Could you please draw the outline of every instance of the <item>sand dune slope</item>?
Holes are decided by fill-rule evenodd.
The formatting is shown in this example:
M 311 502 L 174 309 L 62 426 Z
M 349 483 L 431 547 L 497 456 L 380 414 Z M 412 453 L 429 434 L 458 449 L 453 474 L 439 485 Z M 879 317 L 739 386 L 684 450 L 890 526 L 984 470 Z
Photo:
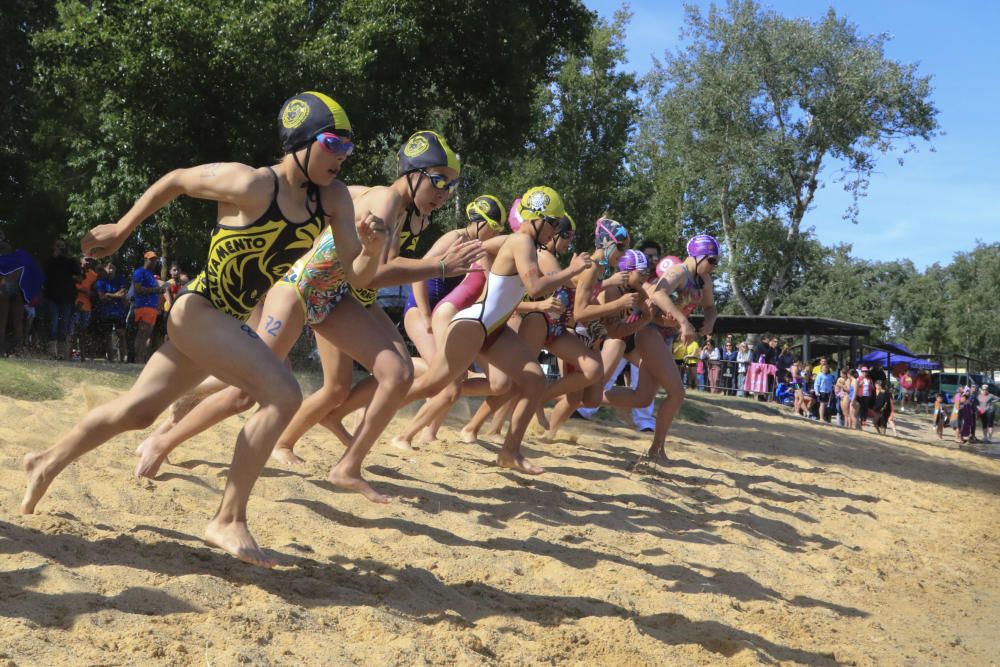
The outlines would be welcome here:
M 648 434 L 573 420 L 563 442 L 527 446 L 549 473 L 537 479 L 521 477 L 492 467 L 496 444 L 458 444 L 459 413 L 443 429 L 444 440 L 407 457 L 380 443 L 369 459 L 368 476 L 396 502 L 382 507 L 334 490 L 323 478 L 340 449 L 324 432 L 315 429 L 300 444 L 301 468 L 267 467 L 251 503 L 251 526 L 261 543 L 277 553 L 282 565 L 272 571 L 255 570 L 205 545 L 199 537 L 220 496 L 240 418 L 215 427 L 178 450 L 155 483 L 131 478 L 139 433 L 122 435 L 66 470 L 31 517 L 16 514 L 23 482 L 19 461 L 26 452 L 43 448 L 80 418 L 86 404 L 113 396 L 118 390 L 70 387 L 63 401 L 29 402 L 0 397 L 0 665 L 103 664 L 233 665 L 452 664 L 748 665 L 766 663 L 987 665 L 1000 656 L 1000 462 L 939 445 L 924 421 L 903 421 L 899 440 L 816 425 L 744 400 L 700 396 L 691 399 L 712 415 L 710 426 L 678 423 L 671 446 L 675 465 L 630 474 L 628 464 L 646 444 Z M 406 423 L 400 415 L 389 434 Z

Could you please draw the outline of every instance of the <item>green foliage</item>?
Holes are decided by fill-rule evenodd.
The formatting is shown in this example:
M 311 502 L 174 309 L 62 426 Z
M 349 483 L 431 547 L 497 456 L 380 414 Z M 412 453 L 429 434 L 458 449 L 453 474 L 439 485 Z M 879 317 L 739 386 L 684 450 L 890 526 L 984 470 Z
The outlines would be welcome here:
M 651 94 L 639 143 L 652 187 L 649 212 L 661 214 L 660 230 L 669 239 L 697 230 L 721 233 L 730 251 L 726 266 L 733 299 L 745 313 L 769 314 L 803 265 L 803 219 L 823 178 L 822 166 L 834 160 L 842 166 L 839 177 L 856 199 L 847 216 L 856 217 L 858 197 L 863 195 L 878 155 L 894 149 L 901 140 L 911 149 L 913 139 L 932 139 L 937 128 L 936 110 L 929 100 L 930 78 L 917 75 L 916 67 L 891 61 L 884 56 L 885 36 L 866 36 L 832 11 L 816 23 L 782 17 L 748 0 L 731 0 L 724 12 L 713 6 L 706 15 L 689 7 L 685 33 L 687 47 L 654 69 L 647 82 Z M 746 266 L 763 259 L 765 266 Z
M 934 264 L 921 273 L 906 259 L 884 262 L 875 262 L 851 257 L 849 244 L 819 250 L 823 253 L 809 269 L 809 277 L 780 300 L 775 311 L 780 315 L 810 315 L 873 324 L 881 339 L 902 341 L 915 352 L 925 354 L 960 353 L 983 360 L 990 366 L 1000 365 L 1000 319 L 996 305 L 1000 289 L 1000 243 L 988 244 L 979 243 L 972 252 L 957 254 L 948 266 Z
M 64 220 L 60 218 L 60 197 L 53 201 L 36 186 L 38 180 L 33 173 L 30 162 L 32 138 L 42 118 L 38 111 L 37 98 L 30 86 L 36 67 L 30 45 L 31 35 L 51 24 L 55 20 L 54 0 L 8 0 L 0 13 L 0 127 L 4 128 L 0 136 L 0 216 L 0 227 L 17 246 L 44 247 L 52 237 L 50 227 L 63 227 Z
M 92 225 L 116 220 L 151 182 L 172 168 L 217 161 L 269 164 L 278 154 L 274 120 L 281 101 L 293 93 L 312 88 L 330 92 L 352 116 L 360 148 L 347 176 L 356 182 L 384 182 L 391 157 L 406 135 L 429 124 L 444 131 L 468 162 L 486 164 L 493 155 L 510 156 L 526 143 L 533 125 L 532 93 L 549 82 L 559 59 L 583 46 L 594 17 L 576 0 L 535 1 L 522 3 L 396 0 L 313 0 L 305 3 L 258 0 L 236 4 L 212 0 L 111 0 L 101 3 L 61 0 L 54 26 L 34 33 L 35 85 L 45 103 L 36 142 L 42 157 L 38 168 L 52 188 L 67 192 L 72 232 L 79 234 Z M 160 211 L 156 221 L 169 242 L 199 254 L 214 214 L 209 206 L 177 202 Z M 129 251 L 160 246 L 159 233 L 149 227 L 136 234 Z M 455 39 L 458 34 L 475 34 L 476 39 Z
M 625 57 L 624 37 L 630 14 L 622 9 L 611 24 L 600 19 L 591 32 L 585 53 L 567 57 L 560 69 L 552 86 L 539 94 L 544 123 L 532 147 L 533 158 L 518 164 L 507 187 L 518 193 L 542 182 L 560 191 L 576 223 L 579 247 L 589 249 L 593 231 L 593 222 L 606 210 L 634 230 L 636 204 L 631 200 L 628 185 L 630 177 L 623 157 L 638 116 L 638 85 L 634 75 L 620 70 Z

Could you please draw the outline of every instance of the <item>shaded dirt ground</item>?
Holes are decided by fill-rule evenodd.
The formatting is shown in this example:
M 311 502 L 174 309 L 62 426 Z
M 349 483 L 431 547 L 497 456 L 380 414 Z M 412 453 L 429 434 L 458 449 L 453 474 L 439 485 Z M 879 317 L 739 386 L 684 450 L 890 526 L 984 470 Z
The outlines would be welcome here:
M 232 419 L 179 448 L 156 482 L 133 480 L 134 448 L 143 434 L 122 435 L 66 470 L 31 517 L 16 514 L 22 489 L 21 456 L 44 447 L 81 417 L 86 406 L 110 399 L 120 389 L 68 385 L 63 400 L 32 402 L 0 397 L 0 666 L 69 664 L 272 665 L 405 664 L 596 664 L 609 665 L 810 664 L 988 665 L 1000 654 L 1000 461 L 949 448 L 935 439 L 926 419 L 901 419 L 899 440 L 818 425 L 750 401 L 700 395 L 689 399 L 711 414 L 711 425 L 677 424 L 670 446 L 674 465 L 630 474 L 627 467 L 649 438 L 617 426 L 572 420 L 563 441 L 526 447 L 549 472 L 532 480 L 491 467 L 497 444 L 458 444 L 457 431 L 469 407 L 461 405 L 442 432 L 444 439 L 408 457 L 380 443 L 369 458 L 368 477 L 396 501 L 382 507 L 334 490 L 323 478 L 340 449 L 326 433 L 314 429 L 298 446 L 307 463 L 299 468 L 267 467 L 251 503 L 251 525 L 260 542 L 278 553 L 282 564 L 273 571 L 254 570 L 207 546 L 198 538 L 219 499 L 240 418 Z M 394 435 L 407 418 L 403 414 L 388 431 Z

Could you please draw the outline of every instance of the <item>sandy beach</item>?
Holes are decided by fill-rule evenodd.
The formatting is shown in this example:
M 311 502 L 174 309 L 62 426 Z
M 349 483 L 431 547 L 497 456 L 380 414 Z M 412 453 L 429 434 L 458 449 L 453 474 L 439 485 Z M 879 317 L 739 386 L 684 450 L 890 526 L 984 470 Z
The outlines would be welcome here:
M 148 431 L 122 435 L 65 470 L 32 516 L 19 516 L 23 454 L 49 446 L 93 405 L 116 396 L 128 380 L 78 369 L 60 380 L 63 397 L 38 401 L 0 397 L 0 665 L 513 665 L 560 664 L 629 665 L 803 664 L 814 665 L 991 665 L 1000 653 L 1000 462 L 937 440 L 926 416 L 899 416 L 900 438 L 853 432 L 792 417 L 789 411 L 741 399 L 695 394 L 689 403 L 708 414 L 708 425 L 679 421 L 668 444 L 674 464 L 630 473 L 629 467 L 650 437 L 608 422 L 570 421 L 561 441 L 545 445 L 530 437 L 525 451 L 549 472 L 535 479 L 494 468 L 497 443 L 461 444 L 457 435 L 471 404 L 460 404 L 442 431 L 443 439 L 407 456 L 386 446 L 413 412 L 400 414 L 368 460 L 367 476 L 395 501 L 386 507 L 333 489 L 324 476 L 342 449 L 326 431 L 313 429 L 296 450 L 307 462 L 295 468 L 270 465 L 258 483 L 250 507 L 253 533 L 282 563 L 271 572 L 245 565 L 200 541 L 202 530 L 218 504 L 240 418 L 231 419 L 178 448 L 156 481 L 133 479 L 134 449 Z M 18 362 L 30 372 L 58 375 L 67 364 Z

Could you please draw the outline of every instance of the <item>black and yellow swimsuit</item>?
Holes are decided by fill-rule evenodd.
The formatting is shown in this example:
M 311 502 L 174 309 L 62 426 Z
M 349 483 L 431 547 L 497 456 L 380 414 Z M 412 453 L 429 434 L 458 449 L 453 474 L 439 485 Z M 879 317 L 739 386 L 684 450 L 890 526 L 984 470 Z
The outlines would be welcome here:
M 399 237 L 400 242 L 398 256 L 414 259 L 419 259 L 417 250 L 421 234 L 430 226 L 430 222 L 422 220 L 422 227 L 417 234 L 412 233 L 411 220 L 412 214 L 408 214 L 404 221 L 403 228 L 400 232 Z M 375 303 L 378 295 L 378 289 L 360 288 L 352 287 L 351 292 L 355 299 L 366 307 Z
M 257 304 L 271 287 L 282 277 L 303 254 L 309 251 L 324 227 L 324 215 L 321 205 L 313 217 L 301 223 L 292 222 L 286 219 L 278 204 L 278 176 L 271 168 L 274 185 L 274 193 L 268 210 L 253 223 L 245 227 L 233 227 L 217 224 L 212 234 L 206 268 L 187 285 L 183 293 L 198 294 L 208 299 L 215 308 L 245 322 Z

